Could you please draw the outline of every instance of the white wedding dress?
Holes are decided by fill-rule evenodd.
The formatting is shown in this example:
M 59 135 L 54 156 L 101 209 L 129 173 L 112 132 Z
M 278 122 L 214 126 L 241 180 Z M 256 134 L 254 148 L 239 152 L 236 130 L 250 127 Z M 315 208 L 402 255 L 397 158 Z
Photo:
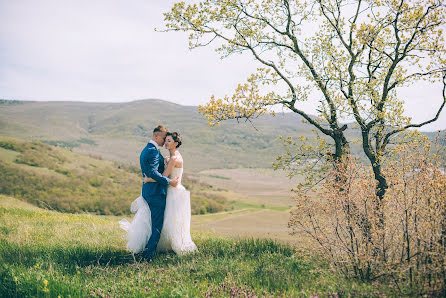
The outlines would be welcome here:
M 173 177 L 179 177 L 179 183 L 175 188 L 169 185 L 167 189 L 166 204 L 164 219 L 159 242 L 157 246 L 157 251 L 166 251 L 173 250 L 176 254 L 181 255 L 198 250 L 191 238 L 190 231 L 191 214 L 190 197 L 190 192 L 185 189 L 181 182 L 183 172 L 183 168 L 174 168 L 170 176 Z M 134 253 L 138 253 L 143 251 L 151 235 L 151 216 L 149 206 L 141 195 L 131 205 L 131 212 L 136 214 L 131 223 L 124 219 L 119 222 L 121 228 L 127 231 L 127 248 Z

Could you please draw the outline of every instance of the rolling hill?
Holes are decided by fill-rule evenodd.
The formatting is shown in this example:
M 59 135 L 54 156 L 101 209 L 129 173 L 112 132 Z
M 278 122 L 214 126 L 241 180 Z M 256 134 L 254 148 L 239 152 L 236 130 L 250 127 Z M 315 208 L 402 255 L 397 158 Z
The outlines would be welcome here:
M 226 122 L 219 127 L 210 128 L 203 116 L 198 114 L 196 107 L 179 105 L 164 101 L 152 99 L 125 103 L 46 102 L 0 101 L 0 135 L 29 140 L 36 140 L 59 146 L 70 148 L 74 151 L 96 155 L 137 165 L 140 152 L 150 138 L 152 129 L 159 124 L 164 124 L 172 131 L 178 130 L 183 137 L 182 153 L 185 159 L 187 171 L 192 171 L 215 168 L 262 167 L 270 167 L 272 161 L 284 149 L 276 138 L 281 135 L 306 135 L 310 133 L 309 126 L 301 122 L 301 118 L 293 114 L 281 114 L 275 117 L 264 117 L 254 122 L 255 128 L 249 123 Z
M 269 168 L 277 155 L 283 153 L 284 149 L 277 136 L 312 136 L 312 126 L 304 123 L 299 115 L 292 113 L 278 113 L 276 117 L 266 116 L 253 120 L 253 124 L 244 122 L 226 121 L 218 127 L 209 127 L 204 117 L 198 113 L 197 108 L 193 106 L 184 106 L 156 99 L 148 99 L 122 103 L 51 102 L 40 102 L 8 100 L 0 100 L 0 135 L 29 140 L 36 140 L 49 144 L 69 148 L 76 152 L 85 153 L 138 166 L 140 152 L 150 138 L 153 128 L 159 124 L 164 124 L 172 131 L 179 131 L 183 137 L 183 144 L 181 151 L 186 162 L 185 167 L 186 172 L 193 173 L 203 170 L 221 168 Z M 348 128 L 347 137 L 351 139 L 359 137 L 358 131 Z M 357 154 L 361 151 L 358 144 L 352 144 L 352 153 Z

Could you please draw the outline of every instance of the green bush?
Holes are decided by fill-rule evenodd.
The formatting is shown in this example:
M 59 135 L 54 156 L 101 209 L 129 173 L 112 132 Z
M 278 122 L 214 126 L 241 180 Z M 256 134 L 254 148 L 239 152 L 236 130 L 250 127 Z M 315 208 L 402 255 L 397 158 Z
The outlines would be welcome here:
M 8 150 L 12 150 L 18 152 L 22 152 L 24 151 L 24 147 L 22 144 L 12 141 L 0 141 L 0 147 Z
M 198 214 L 213 213 L 220 212 L 231 209 L 231 207 L 225 197 L 213 194 L 209 194 L 205 192 L 199 192 L 191 195 L 191 206 L 192 214 Z

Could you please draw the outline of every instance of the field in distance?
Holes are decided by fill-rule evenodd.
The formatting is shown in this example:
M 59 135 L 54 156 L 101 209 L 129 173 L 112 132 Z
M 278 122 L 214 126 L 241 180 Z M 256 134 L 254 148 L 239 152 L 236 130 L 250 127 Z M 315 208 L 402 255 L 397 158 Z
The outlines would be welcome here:
M 231 203 L 238 207 L 236 210 L 211 214 L 193 216 L 192 221 L 192 228 L 201 231 L 206 231 L 236 238 L 244 238 L 249 237 L 274 239 L 285 243 L 296 244 L 296 236 L 289 235 L 288 223 L 289 217 L 289 211 L 294 205 L 293 194 L 290 190 L 297 185 L 299 179 L 295 178 L 290 180 L 283 171 L 275 171 L 271 169 L 261 169 L 241 168 L 239 169 L 219 169 L 200 171 L 194 178 L 218 188 L 230 190 L 227 196 Z
M 291 189 L 297 185 L 300 179 L 289 179 L 284 171 L 280 170 L 275 171 L 271 168 L 239 168 L 237 169 L 215 169 L 200 171 L 196 177 L 201 181 L 205 182 L 220 188 L 233 190 L 240 195 L 240 201 L 250 204 L 268 206 L 266 207 L 290 208 L 293 204 Z

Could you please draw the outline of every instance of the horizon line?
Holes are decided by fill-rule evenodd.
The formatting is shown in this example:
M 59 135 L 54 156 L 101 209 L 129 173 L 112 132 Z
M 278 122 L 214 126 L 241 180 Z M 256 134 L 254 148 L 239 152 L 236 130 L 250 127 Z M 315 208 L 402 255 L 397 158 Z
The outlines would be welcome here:
M 198 105 L 186 105 L 171 101 L 166 99 L 156 98 L 152 98 L 136 99 L 125 101 L 108 102 L 102 101 L 95 101 L 73 100 L 46 100 L 16 99 L 0 98 L 0 101 L 7 101 L 30 102 L 54 103 L 75 103 L 98 104 L 114 104 L 131 103 L 141 101 L 159 101 L 168 103 L 173 104 L 184 107 L 198 107 Z M 446 127 L 441 129 L 427 130 L 419 130 L 420 132 L 429 133 L 446 131 Z M 294 112 L 290 111 L 284 111 L 275 114 L 295 114 Z M 345 122 L 345 124 L 354 124 L 354 122 Z M 317 117 L 311 114 L 310 116 Z

